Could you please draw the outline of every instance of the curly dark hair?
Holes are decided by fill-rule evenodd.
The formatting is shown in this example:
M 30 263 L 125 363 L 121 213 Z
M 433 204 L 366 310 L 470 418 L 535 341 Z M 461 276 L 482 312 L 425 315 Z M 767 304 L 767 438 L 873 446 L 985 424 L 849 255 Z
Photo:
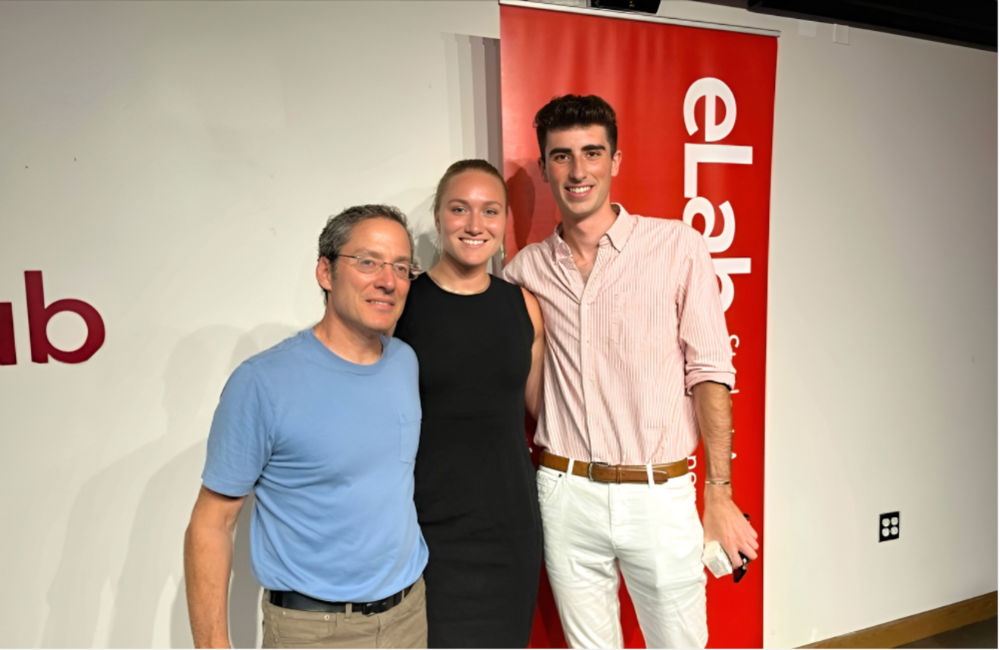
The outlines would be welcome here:
M 537 112 L 534 121 L 541 157 L 545 158 L 545 143 L 548 132 L 568 129 L 576 127 L 604 126 L 612 155 L 617 149 L 617 128 L 615 111 L 604 99 L 595 95 L 584 96 L 568 94 L 563 96 L 554 98 Z

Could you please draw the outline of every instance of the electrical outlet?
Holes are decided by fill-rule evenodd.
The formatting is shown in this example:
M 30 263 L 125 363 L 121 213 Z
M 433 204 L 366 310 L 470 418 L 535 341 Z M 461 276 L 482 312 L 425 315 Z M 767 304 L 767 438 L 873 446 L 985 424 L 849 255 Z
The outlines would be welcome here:
M 900 530 L 900 513 L 898 511 L 879 515 L 879 542 L 883 542 L 898 539 Z

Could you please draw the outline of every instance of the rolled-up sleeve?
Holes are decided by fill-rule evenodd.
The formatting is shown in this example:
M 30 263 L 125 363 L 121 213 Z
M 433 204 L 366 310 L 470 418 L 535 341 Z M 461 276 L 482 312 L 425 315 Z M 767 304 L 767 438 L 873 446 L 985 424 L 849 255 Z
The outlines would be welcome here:
M 732 390 L 735 385 L 735 369 L 732 363 L 732 353 L 718 283 L 711 258 L 701 236 L 693 229 L 687 239 L 689 243 L 686 264 L 686 279 L 681 284 L 678 296 L 679 339 L 685 362 L 685 389 L 688 395 L 696 384 L 708 381 L 724 384 Z

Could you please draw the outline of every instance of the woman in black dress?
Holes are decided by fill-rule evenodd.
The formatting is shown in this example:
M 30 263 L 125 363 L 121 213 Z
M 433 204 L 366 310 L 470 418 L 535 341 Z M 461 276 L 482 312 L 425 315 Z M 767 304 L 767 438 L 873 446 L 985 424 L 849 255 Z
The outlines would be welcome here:
M 440 181 L 434 203 L 435 224 L 441 239 L 441 259 L 433 268 L 412 282 L 404 313 L 394 334 L 412 346 L 419 359 L 423 419 L 416 465 L 415 499 L 418 517 L 431 556 L 425 573 L 430 648 L 526 647 L 530 638 L 542 558 L 542 538 L 534 472 L 523 428 L 525 407 L 536 416 L 541 394 L 543 337 L 542 318 L 538 303 L 530 293 L 486 272 L 487 263 L 500 250 L 507 218 L 507 191 L 502 176 L 485 160 L 465 160 L 453 164 Z

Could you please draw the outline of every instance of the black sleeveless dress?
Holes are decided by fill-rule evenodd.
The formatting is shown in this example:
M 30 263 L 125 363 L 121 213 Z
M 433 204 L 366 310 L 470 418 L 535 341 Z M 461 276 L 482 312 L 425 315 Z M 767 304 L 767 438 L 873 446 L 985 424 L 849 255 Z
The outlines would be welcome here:
M 408 343 L 417 353 L 423 420 L 415 470 L 415 500 L 419 522 L 429 549 L 429 562 L 424 574 L 427 589 L 428 641 L 430 648 L 525 648 L 529 642 L 535 608 L 542 555 L 542 535 L 534 472 L 526 442 L 524 390 L 530 367 L 534 331 L 520 288 L 493 276 L 487 291 L 469 297 L 445 292 L 426 273 L 412 282 L 404 313 L 396 327 L 395 336 Z

